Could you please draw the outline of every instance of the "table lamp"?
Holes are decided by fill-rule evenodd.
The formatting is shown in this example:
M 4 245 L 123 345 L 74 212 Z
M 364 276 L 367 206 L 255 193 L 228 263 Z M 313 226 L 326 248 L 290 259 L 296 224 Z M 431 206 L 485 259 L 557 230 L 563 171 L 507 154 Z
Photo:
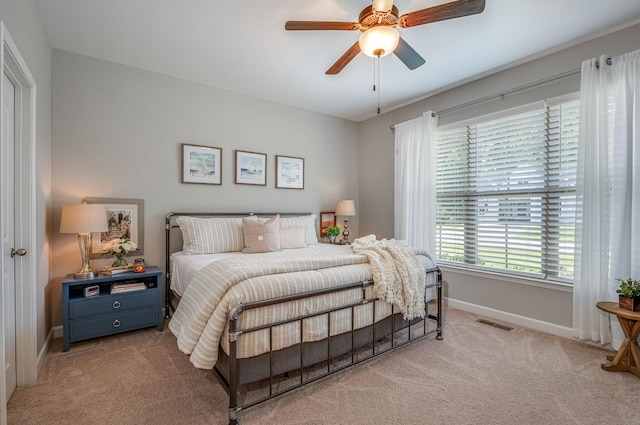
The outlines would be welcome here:
M 341 200 L 337 202 L 335 216 L 343 216 L 343 244 L 347 245 L 350 244 L 348 240 L 349 233 L 348 226 L 349 216 L 355 216 L 356 214 L 355 202 L 352 200 Z
M 82 268 L 75 275 L 75 279 L 83 279 L 92 278 L 96 275 L 90 266 L 89 261 L 92 245 L 92 232 L 104 232 L 108 231 L 107 217 L 105 205 L 101 204 L 70 204 L 62 206 L 62 210 L 60 228 L 60 233 L 77 233 L 82 260 Z

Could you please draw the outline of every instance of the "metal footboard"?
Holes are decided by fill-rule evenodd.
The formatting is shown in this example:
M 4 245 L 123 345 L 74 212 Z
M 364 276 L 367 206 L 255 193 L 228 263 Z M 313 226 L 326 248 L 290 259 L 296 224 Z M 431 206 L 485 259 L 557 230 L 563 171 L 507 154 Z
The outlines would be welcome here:
M 436 288 L 436 312 L 430 312 L 428 300 L 425 304 L 426 310 L 426 318 L 404 321 L 391 305 L 391 315 L 383 320 L 391 319 L 390 333 L 377 331 L 376 312 L 376 297 L 367 297 L 365 289 L 374 284 L 371 280 L 262 301 L 240 304 L 231 310 L 228 316 L 228 329 L 229 347 L 228 372 L 226 376 L 217 365 L 214 369 L 229 395 L 229 425 L 238 425 L 238 416 L 241 411 L 318 380 L 419 339 L 435 333 L 438 340 L 442 340 L 442 274 L 439 267 L 426 270 L 427 275 L 431 274 L 435 276 L 435 282 L 425 286 L 425 299 L 429 288 Z M 239 401 L 239 393 L 241 365 L 237 355 L 237 345 L 242 335 L 269 329 L 270 350 L 268 354 L 269 360 L 268 372 L 269 390 L 267 395 L 241 405 Z M 362 298 L 356 302 L 273 323 L 243 329 L 238 326 L 241 315 L 249 310 L 336 292 L 351 290 L 362 287 Z M 282 389 L 274 390 L 275 366 L 273 344 L 273 327 L 299 321 L 300 335 L 298 347 L 299 365 L 299 382 Z M 304 341 L 303 320 L 326 314 L 327 322 L 326 356 L 319 363 L 326 362 L 326 370 L 305 379 L 305 368 L 310 366 L 305 364 L 305 345 L 310 343 Z M 332 368 L 332 362 L 336 361 L 337 357 L 332 357 L 331 314 L 343 310 L 351 310 L 351 324 L 350 335 L 351 345 L 346 354 L 339 356 L 346 364 Z M 357 346 L 355 335 L 363 329 L 355 329 L 354 307 L 372 304 L 373 322 L 371 326 L 371 340 L 365 345 Z M 408 336 L 401 340 L 396 339 L 396 334 L 402 331 Z M 428 321 L 435 322 L 435 328 L 427 328 Z M 371 343 L 370 353 L 362 350 Z M 416 327 L 422 328 L 420 333 L 414 335 Z M 387 340 L 385 349 L 381 347 L 383 339 Z

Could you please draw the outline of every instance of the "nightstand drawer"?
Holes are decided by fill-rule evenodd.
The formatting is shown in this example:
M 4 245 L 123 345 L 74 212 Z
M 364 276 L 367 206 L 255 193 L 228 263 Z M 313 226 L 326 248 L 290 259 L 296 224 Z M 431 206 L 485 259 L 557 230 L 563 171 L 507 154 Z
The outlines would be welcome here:
M 69 331 L 70 340 L 74 341 L 122 332 L 156 325 L 158 320 L 158 313 L 156 308 L 150 307 L 151 308 L 128 312 L 116 313 L 103 316 L 70 321 Z
M 98 296 L 92 299 L 73 300 L 69 302 L 69 319 L 75 319 L 85 317 L 91 317 L 99 315 L 127 311 L 147 307 L 152 307 L 156 305 L 156 292 L 152 290 L 142 290 L 133 292 L 114 295 Z

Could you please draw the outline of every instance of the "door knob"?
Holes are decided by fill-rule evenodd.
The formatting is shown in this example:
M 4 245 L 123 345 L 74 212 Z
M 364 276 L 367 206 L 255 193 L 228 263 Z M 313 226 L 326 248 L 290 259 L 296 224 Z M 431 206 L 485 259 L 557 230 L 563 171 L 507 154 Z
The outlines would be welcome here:
M 26 255 L 27 251 L 27 250 L 22 248 L 15 250 L 17 249 L 12 248 L 11 251 L 11 255 L 12 259 L 15 255 L 19 256 L 23 256 Z

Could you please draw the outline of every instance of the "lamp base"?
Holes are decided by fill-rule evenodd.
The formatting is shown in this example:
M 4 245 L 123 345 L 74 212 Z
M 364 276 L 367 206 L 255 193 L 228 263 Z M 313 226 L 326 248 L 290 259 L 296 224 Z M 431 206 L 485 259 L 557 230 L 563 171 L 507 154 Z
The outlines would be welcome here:
M 87 271 L 85 270 L 83 270 L 76 273 L 75 272 L 74 278 L 77 279 L 91 279 L 97 276 L 95 272 L 91 270 Z
M 95 277 L 96 275 L 89 263 L 90 255 L 92 244 L 92 238 L 91 233 L 85 232 L 78 234 L 78 240 L 81 253 L 82 261 L 82 265 L 80 270 L 75 274 L 74 279 L 90 279 Z
M 348 218 L 345 217 L 343 220 L 344 224 L 343 227 L 343 239 L 342 244 L 345 245 L 350 245 L 350 243 L 348 240 L 349 236 L 348 223 Z

